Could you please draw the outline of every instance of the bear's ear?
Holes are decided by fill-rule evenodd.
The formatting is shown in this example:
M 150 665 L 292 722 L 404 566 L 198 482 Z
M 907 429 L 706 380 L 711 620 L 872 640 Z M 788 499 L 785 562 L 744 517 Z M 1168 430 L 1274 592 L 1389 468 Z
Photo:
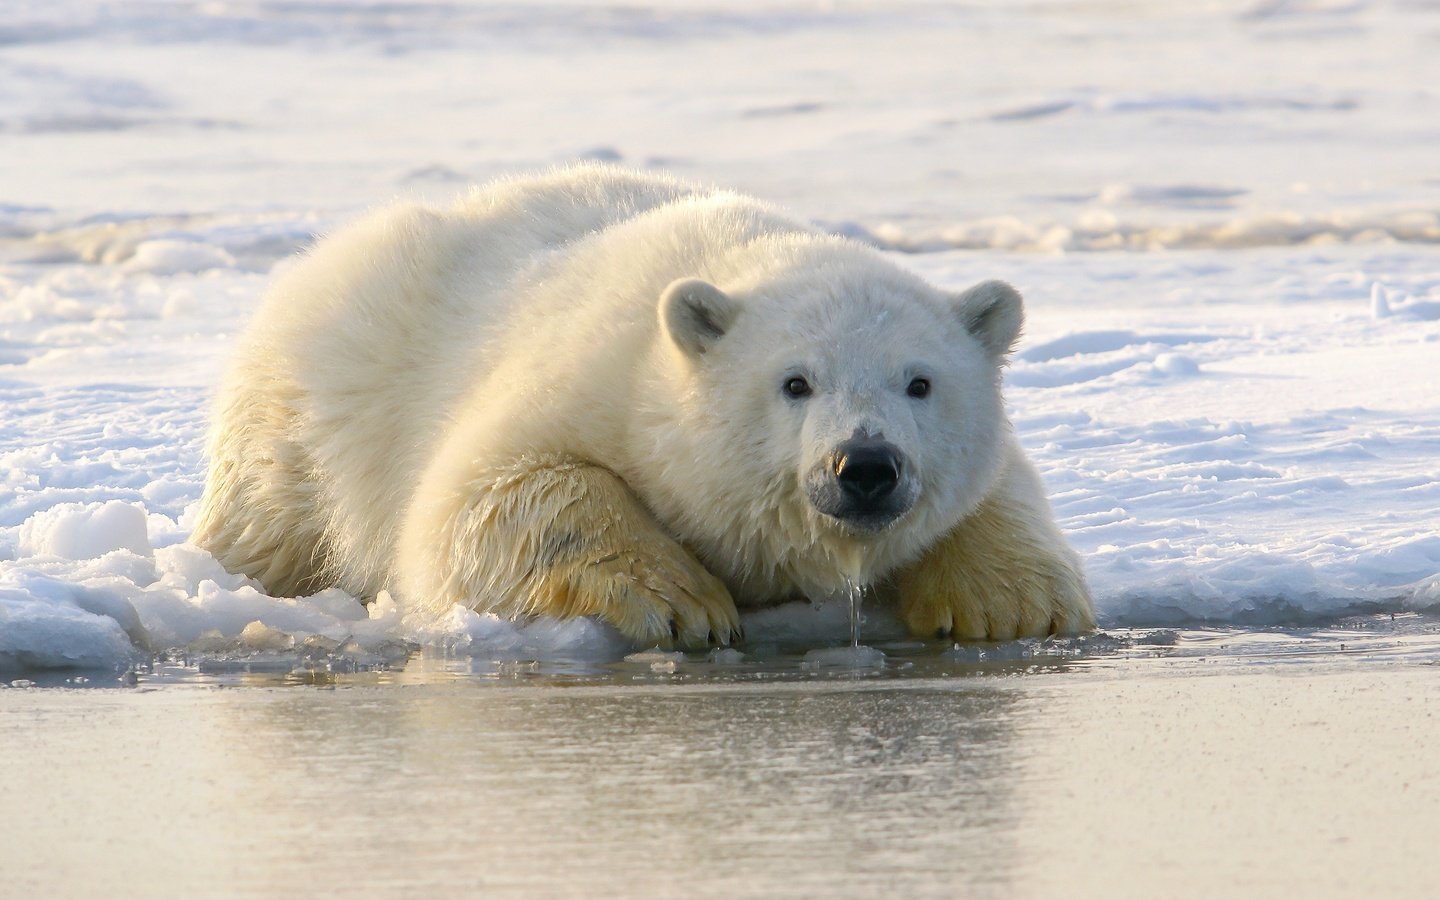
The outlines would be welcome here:
M 703 354 L 721 338 L 730 327 L 739 311 L 739 305 L 719 288 L 699 278 L 682 278 L 670 284 L 662 293 L 659 305 L 659 316 L 662 327 L 677 346 L 691 356 Z
M 991 280 L 977 284 L 956 296 L 952 302 L 965 327 L 977 338 L 992 356 L 1000 359 L 1010 352 L 1019 337 L 1024 317 L 1022 297 L 1016 289 L 1003 281 Z

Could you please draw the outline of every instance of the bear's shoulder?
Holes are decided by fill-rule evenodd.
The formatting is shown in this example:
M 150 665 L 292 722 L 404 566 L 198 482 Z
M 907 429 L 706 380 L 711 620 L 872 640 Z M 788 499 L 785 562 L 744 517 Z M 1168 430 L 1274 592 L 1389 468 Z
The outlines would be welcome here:
M 622 220 L 689 196 L 708 193 L 703 187 L 669 176 L 597 164 L 580 164 L 555 169 L 542 173 L 505 178 L 473 188 L 456 203 L 452 211 L 460 217 L 492 220 L 519 217 L 531 222 L 557 224 L 569 221 L 599 223 Z

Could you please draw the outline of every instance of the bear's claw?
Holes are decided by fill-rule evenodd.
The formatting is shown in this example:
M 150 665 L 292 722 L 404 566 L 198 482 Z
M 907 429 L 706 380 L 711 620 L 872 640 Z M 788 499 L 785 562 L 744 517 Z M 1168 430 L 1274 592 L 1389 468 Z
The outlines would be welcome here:
M 932 635 L 942 639 L 999 641 L 1080 633 L 1094 627 L 1089 598 L 1082 575 L 1069 559 L 1058 557 L 1048 560 L 1029 560 L 1030 566 L 988 571 L 971 566 L 961 569 L 933 566 L 904 573 L 895 581 L 901 615 L 913 635 Z
M 887 586 L 898 603 L 900 613 L 912 634 L 950 637 L 959 640 L 1004 640 L 1080 633 L 1094 627 L 1093 609 L 1079 558 L 1069 550 L 1053 522 L 1038 476 L 1017 452 L 991 496 L 928 549 L 919 559 L 894 574 Z
M 532 612 L 551 615 L 596 615 L 619 630 L 638 645 L 668 647 L 703 647 L 715 642 L 726 646 L 738 630 L 738 612 L 727 589 L 681 546 L 665 538 L 640 551 L 622 550 L 580 566 L 570 573 L 552 572 L 548 580 L 559 578 L 569 582 L 562 593 L 570 600 L 559 609 L 547 604 L 532 604 Z

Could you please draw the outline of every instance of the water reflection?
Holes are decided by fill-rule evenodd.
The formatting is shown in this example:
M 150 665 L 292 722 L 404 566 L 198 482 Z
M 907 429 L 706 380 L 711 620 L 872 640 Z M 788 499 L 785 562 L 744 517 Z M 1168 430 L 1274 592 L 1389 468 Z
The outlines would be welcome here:
M 1037 679 L 1033 662 L 998 663 L 979 678 L 952 662 L 949 677 L 782 678 L 762 666 L 734 681 L 660 674 L 640 665 L 552 682 L 465 676 L 445 670 L 321 677 L 295 687 L 296 675 L 254 674 L 120 691 L 18 689 L 0 692 L 0 809 L 13 827 L 0 844 L 1 896 L 222 895 L 334 892 L 355 895 L 887 896 L 1222 895 L 1251 892 L 1419 894 L 1435 881 L 1427 863 L 1440 795 L 1429 748 L 1437 737 L 1429 710 L 1440 700 L 1433 634 L 1423 653 L 1404 640 L 1320 658 L 1308 646 L 1217 636 L 1231 655 L 1117 658 L 1066 664 Z
M 920 891 L 963 876 L 973 888 L 978 861 L 1009 855 L 1006 825 L 1015 754 L 1008 750 L 1007 711 L 1018 692 L 985 690 L 855 689 L 771 686 L 764 690 L 685 689 L 488 690 L 460 687 L 335 693 L 335 703 L 317 703 L 314 693 L 287 694 L 266 705 L 237 704 L 231 723 L 250 751 L 231 758 L 237 776 L 256 787 L 243 800 L 252 816 L 283 808 L 285 815 L 265 828 L 267 859 L 246 879 L 258 888 L 279 890 L 313 874 L 317 855 L 352 855 L 354 834 L 385 834 L 371 843 L 363 864 L 376 884 L 525 889 L 544 893 L 592 882 L 612 892 L 745 894 L 767 884 L 771 892 L 819 893 L 833 890 Z M 323 834 L 307 827 L 324 821 Z

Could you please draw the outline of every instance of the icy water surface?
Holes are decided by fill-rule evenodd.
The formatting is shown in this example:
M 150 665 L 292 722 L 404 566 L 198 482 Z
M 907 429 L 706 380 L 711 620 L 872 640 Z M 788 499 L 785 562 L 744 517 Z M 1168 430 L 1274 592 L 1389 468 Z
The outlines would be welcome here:
M 317 671 L 215 673 L 164 665 L 115 690 L 58 689 L 65 679 L 0 691 L 0 804 L 11 827 L 0 845 L 0 896 L 222 896 L 333 891 L 355 896 L 1068 896 L 1421 895 L 1440 873 L 1432 850 L 1440 809 L 1434 752 L 1440 645 L 1433 620 L 1389 617 L 1306 631 L 1122 631 L 1078 641 L 997 645 L 885 645 L 885 663 L 868 669 L 808 667 L 801 652 L 779 646 L 726 654 L 639 654 L 615 663 L 496 664 L 417 656 L 398 670 L 339 674 Z M 111 677 L 93 677 L 87 686 L 120 685 Z

